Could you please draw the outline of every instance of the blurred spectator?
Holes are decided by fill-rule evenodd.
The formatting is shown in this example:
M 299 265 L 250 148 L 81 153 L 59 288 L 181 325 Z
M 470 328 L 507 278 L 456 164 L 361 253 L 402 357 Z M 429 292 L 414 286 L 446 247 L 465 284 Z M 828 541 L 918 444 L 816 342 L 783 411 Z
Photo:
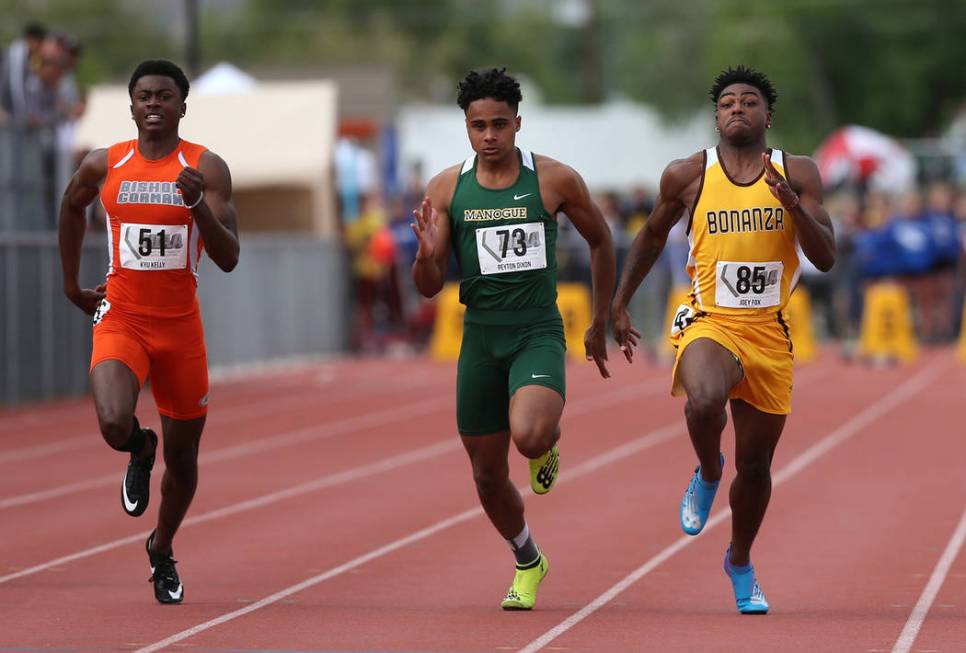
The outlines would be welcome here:
M 47 37 L 38 49 L 39 65 L 35 75 L 29 75 L 26 84 L 26 126 L 35 130 L 41 149 L 43 176 L 43 190 L 44 204 L 51 210 L 46 227 L 54 229 L 57 200 L 62 190 L 67 170 L 64 161 L 67 155 L 58 139 L 57 127 L 67 120 L 71 110 L 61 93 L 61 85 L 67 58 L 58 41 L 54 38 Z
M 0 124 L 10 119 L 21 124 L 26 121 L 27 111 L 27 83 L 39 67 L 39 50 L 47 35 L 46 27 L 38 23 L 28 23 L 25 28 L 23 37 L 15 41 L 7 48 L 0 66 Z
M 79 165 L 82 157 L 78 158 L 74 150 L 76 123 L 86 109 L 86 99 L 75 77 L 75 72 L 82 50 L 80 42 L 72 35 L 62 33 L 55 36 L 63 61 L 63 73 L 60 80 L 58 94 L 64 117 L 57 123 L 55 136 L 56 162 L 56 172 L 55 172 L 57 196 L 61 195 L 67 181 Z
M 914 321 L 918 336 L 925 343 L 941 343 L 949 340 L 953 334 L 953 271 L 958 255 L 955 224 L 951 214 L 952 196 L 950 190 L 938 185 L 931 190 L 929 210 L 924 207 L 921 191 L 915 190 L 909 191 L 902 197 L 895 215 L 884 224 L 861 235 L 856 242 L 856 253 L 865 279 L 894 278 L 900 280 L 907 289 L 914 313 Z
M 345 241 L 352 253 L 356 295 L 356 310 L 354 334 L 354 349 L 364 352 L 382 352 L 390 341 L 401 337 L 404 330 L 404 320 L 397 263 L 397 249 L 385 213 L 377 194 L 364 195 L 361 215 L 345 227 Z
M 66 118 L 65 124 L 73 126 L 74 121 L 81 117 L 86 107 L 86 99 L 76 79 L 75 72 L 82 50 L 81 44 L 74 36 L 64 33 L 59 33 L 55 38 L 60 54 L 62 62 L 62 72 L 59 83 L 58 96 Z
M 636 234 L 643 222 L 650 214 L 654 206 L 654 199 L 648 190 L 642 186 L 636 186 L 632 188 L 623 208 L 623 212 L 629 221 L 640 221 L 632 233 Z
M 411 211 L 415 209 L 422 201 L 424 195 L 425 183 L 423 177 L 423 165 L 421 161 L 415 161 L 410 164 L 407 177 L 403 191 L 402 201 L 407 210 L 407 220 L 411 221 L 412 215 Z
M 362 204 L 364 198 L 377 192 L 378 188 L 377 178 L 378 172 L 375 156 L 367 149 L 361 146 L 355 138 L 339 138 L 335 153 L 336 179 L 341 212 L 342 224 L 346 226 L 351 225 L 360 215 L 363 209 Z
M 615 247 L 624 239 L 623 227 L 624 220 L 623 220 L 619 204 L 619 198 L 617 194 L 613 192 L 606 192 L 596 196 L 595 200 L 598 206 L 615 242 Z
M 966 188 L 962 188 L 958 193 L 953 205 L 953 216 L 957 224 L 960 244 L 956 281 L 956 297 L 953 316 L 955 325 L 954 333 L 959 333 L 966 325 L 962 320 L 966 298 Z
M 44 40 L 39 49 L 39 66 L 35 74 L 28 76 L 26 83 L 26 122 L 29 127 L 51 127 L 68 117 L 70 108 L 61 93 L 61 85 L 66 63 L 66 56 L 56 39 L 50 38 Z
M 865 227 L 869 229 L 876 229 L 886 224 L 893 213 L 893 198 L 887 193 L 880 191 L 873 191 L 866 194 L 863 211 Z
M 951 187 L 944 183 L 935 183 L 929 189 L 927 206 L 922 218 L 927 228 L 931 241 L 934 256 L 924 289 L 923 308 L 925 322 L 922 337 L 930 342 L 940 343 L 952 340 L 954 320 L 955 271 L 959 260 L 960 244 L 957 224 L 953 215 L 954 193 Z
M 844 344 L 844 355 L 850 357 L 858 336 L 863 306 L 862 279 L 860 260 L 856 254 L 857 242 L 865 230 L 864 218 L 859 198 L 851 194 L 843 194 L 828 203 L 835 230 L 837 257 L 836 263 L 830 274 L 834 290 L 832 301 L 833 316 L 828 322 L 831 335 L 842 339 Z

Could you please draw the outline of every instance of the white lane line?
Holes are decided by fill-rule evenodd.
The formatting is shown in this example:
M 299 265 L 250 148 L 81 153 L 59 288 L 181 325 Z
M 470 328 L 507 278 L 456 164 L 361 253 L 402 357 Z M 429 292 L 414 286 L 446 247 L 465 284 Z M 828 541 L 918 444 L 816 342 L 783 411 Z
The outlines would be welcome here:
M 319 385 L 306 390 L 302 389 L 298 394 L 273 397 L 256 401 L 252 399 L 237 405 L 234 401 L 217 409 L 207 422 L 206 430 L 223 429 L 240 422 L 244 422 L 254 417 L 262 418 L 293 409 L 312 407 L 322 410 L 347 399 L 355 398 L 364 392 L 364 388 L 336 394 L 330 388 Z M 87 434 L 38 445 L 32 445 L 0 451 L 0 464 L 12 463 L 80 449 L 106 447 L 98 432 L 91 430 Z M 380 390 L 380 397 L 389 398 L 397 394 L 425 387 L 430 389 L 448 387 L 450 383 L 419 381 Z M 89 423 L 95 421 L 95 415 L 91 408 Z M 154 411 L 153 405 L 148 411 Z
M 202 453 L 199 457 L 199 463 L 204 465 L 234 459 L 267 451 L 333 437 L 344 433 L 396 423 L 402 420 L 420 417 L 452 406 L 452 399 L 440 397 L 414 404 L 345 419 L 328 424 L 316 425 L 280 434 L 276 434 L 236 445 Z M 31 504 L 121 482 L 123 471 L 120 471 L 39 491 L 7 497 L 0 499 L 0 510 Z M 650 394 L 668 386 L 665 382 L 652 379 L 627 386 L 606 394 L 599 394 L 576 401 L 565 410 L 565 418 L 577 416 L 586 412 L 639 397 L 643 393 Z
M 909 653 L 926 618 L 932 604 L 941 588 L 952 565 L 958 556 L 966 538 L 966 511 L 964 511 L 958 525 L 948 543 L 920 597 L 903 628 L 893 648 L 891 653 Z
M 187 518 L 182 522 L 182 528 L 225 517 L 265 506 L 312 492 L 361 479 L 435 457 L 444 453 L 457 450 L 461 444 L 454 438 L 365 465 L 329 475 L 275 492 Z M 0 577 L 0 584 L 4 583 L 78 560 L 116 549 L 129 544 L 143 541 L 151 532 L 147 530 L 135 534 L 80 551 L 12 573 Z
M 439 521 L 425 528 L 393 541 L 341 565 L 288 587 L 247 606 L 220 616 L 175 634 L 163 640 L 139 649 L 134 653 L 152 653 L 217 626 L 278 602 L 290 596 L 414 543 L 469 520 L 484 515 L 481 507 L 475 507 Z M 679 418 L 673 423 L 643 435 L 592 458 L 574 468 L 568 474 L 564 469 L 557 483 L 562 484 L 592 473 L 604 466 L 618 461 L 655 446 L 685 433 L 685 427 Z M 525 496 L 532 493 L 528 485 L 517 489 Z
M 92 448 L 103 443 L 99 435 L 92 431 L 86 435 L 74 437 L 46 444 L 29 446 L 0 452 L 0 464 L 22 461 L 54 454 L 58 454 L 85 448 Z
M 203 453 L 199 457 L 199 464 L 205 465 L 290 446 L 333 437 L 344 433 L 392 424 L 407 419 L 417 418 L 445 409 L 453 404 L 450 398 L 436 398 L 409 405 L 348 418 L 325 424 L 311 426 L 279 434 L 275 434 L 247 442 Z M 75 493 L 80 491 L 121 482 L 123 475 L 121 471 L 40 491 L 0 499 L 0 510 L 20 506 Z
M 777 486 L 791 478 L 833 448 L 854 435 L 925 388 L 946 366 L 941 363 L 930 366 L 857 415 L 810 447 L 773 476 L 773 486 Z M 542 649 L 607 604 L 632 585 L 697 539 L 686 535 L 681 537 L 575 613 L 519 650 L 518 653 L 534 653 Z M 710 519 L 704 529 L 705 533 L 717 526 L 731 515 L 730 507 L 718 512 Z
M 329 475 L 288 488 L 184 519 L 183 526 L 188 526 L 232 515 L 337 485 L 354 481 L 460 449 L 459 440 L 453 437 L 424 447 L 387 458 L 377 462 Z M 568 410 L 568 415 L 572 417 L 596 411 L 627 400 L 639 398 L 666 386 L 652 380 L 642 382 L 611 393 L 592 396 L 576 402 Z M 151 531 L 146 531 L 70 554 L 21 570 L 0 577 L 0 584 L 78 560 L 122 547 L 145 539 Z M 110 476 L 112 482 L 119 482 L 119 476 Z

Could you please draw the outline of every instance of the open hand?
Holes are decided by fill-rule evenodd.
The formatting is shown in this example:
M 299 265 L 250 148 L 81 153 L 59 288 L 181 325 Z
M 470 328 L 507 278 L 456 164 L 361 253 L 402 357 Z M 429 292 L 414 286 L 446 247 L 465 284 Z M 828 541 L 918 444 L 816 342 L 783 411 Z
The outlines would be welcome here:
M 628 363 L 632 363 L 634 350 L 638 343 L 640 337 L 640 333 L 631 323 L 629 315 L 625 308 L 615 308 L 612 313 L 613 333 L 615 341 L 619 344 L 621 351 L 623 352 Z
M 584 336 L 585 354 L 587 361 L 593 360 L 597 366 L 600 373 L 603 378 L 610 378 L 610 373 L 606 366 L 607 357 L 606 336 L 606 326 L 600 325 L 595 322 L 586 331 Z
M 798 205 L 800 201 L 798 194 L 793 190 L 785 178 L 774 166 L 768 153 L 763 153 L 764 175 L 765 181 L 768 185 L 771 192 L 781 203 L 784 208 L 790 209 Z
M 429 197 L 425 197 L 420 206 L 412 211 L 416 221 L 411 226 L 418 240 L 418 249 L 416 255 L 416 259 L 430 258 L 434 255 L 438 230 L 438 212 L 433 208 Z

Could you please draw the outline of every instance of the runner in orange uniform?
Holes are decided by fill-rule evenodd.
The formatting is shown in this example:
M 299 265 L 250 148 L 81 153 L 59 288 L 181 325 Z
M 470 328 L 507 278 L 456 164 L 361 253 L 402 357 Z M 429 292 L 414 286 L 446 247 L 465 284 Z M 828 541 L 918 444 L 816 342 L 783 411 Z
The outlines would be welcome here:
M 165 465 L 157 527 L 146 543 L 157 600 L 162 603 L 181 603 L 184 592 L 172 559 L 172 541 L 196 490 L 198 448 L 207 413 L 208 393 L 207 359 L 200 310 L 196 295 L 198 265 L 203 250 L 226 273 L 238 263 L 239 247 L 229 168 L 222 159 L 204 147 L 179 139 L 179 121 L 185 114 L 189 83 L 181 69 L 169 61 L 145 61 L 136 68 L 129 85 L 132 118 L 137 126 L 138 138 L 89 153 L 69 183 L 61 205 L 59 233 L 65 293 L 72 302 L 94 317 L 93 344 L 90 377 L 101 434 L 112 448 L 130 454 L 128 468 L 121 489 L 122 507 L 129 516 L 141 516 L 148 506 L 150 479 L 159 440 L 152 429 L 142 428 L 134 414 L 140 390 L 148 378 L 161 417 Z M 99 195 L 108 216 L 109 267 L 106 284 L 94 289 L 81 289 L 78 279 L 81 247 L 86 225 L 85 208 Z

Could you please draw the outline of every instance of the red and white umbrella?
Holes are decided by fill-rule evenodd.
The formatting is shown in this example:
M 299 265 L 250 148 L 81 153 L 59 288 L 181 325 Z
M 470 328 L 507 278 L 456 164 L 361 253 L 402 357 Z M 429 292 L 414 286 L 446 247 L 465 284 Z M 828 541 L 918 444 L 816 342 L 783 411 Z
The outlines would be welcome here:
M 895 139 L 869 128 L 851 125 L 838 129 L 825 139 L 816 152 L 815 157 L 823 183 L 828 186 L 835 186 L 844 182 L 865 183 L 873 189 L 894 192 L 901 192 L 911 187 L 915 183 L 916 162 L 912 154 Z

